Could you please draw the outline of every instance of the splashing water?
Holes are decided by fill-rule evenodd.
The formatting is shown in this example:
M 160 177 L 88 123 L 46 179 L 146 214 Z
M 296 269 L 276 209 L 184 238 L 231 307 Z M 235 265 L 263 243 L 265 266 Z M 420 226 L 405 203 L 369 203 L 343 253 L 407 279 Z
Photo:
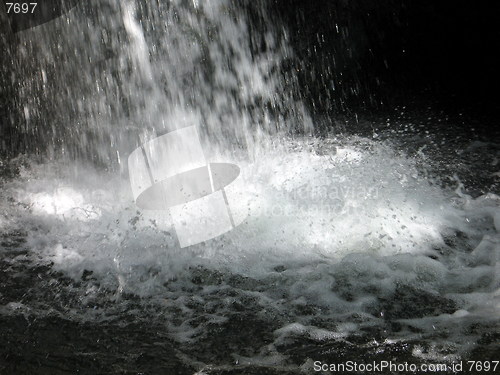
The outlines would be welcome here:
M 140 3 L 128 1 L 121 4 L 110 2 L 93 2 L 75 9 L 67 16 L 41 27 L 48 32 L 40 33 L 38 27 L 19 35 L 20 50 L 14 58 L 19 61 L 20 87 L 25 124 L 24 133 L 37 135 L 30 149 L 47 147 L 49 155 L 67 154 L 112 164 L 120 161 L 118 155 L 128 153 L 146 140 L 171 130 L 196 124 L 214 147 L 226 149 L 252 148 L 264 129 L 266 134 L 297 127 L 297 122 L 310 126 L 302 107 L 294 102 L 293 76 L 281 79 L 281 67 L 292 55 L 285 42 L 286 35 L 278 39 L 266 28 L 254 34 L 245 16 L 244 8 L 257 13 L 261 24 L 270 26 L 263 11 L 251 3 L 239 5 L 224 1 L 190 3 L 183 1 Z M 51 118 L 50 127 L 45 123 L 44 118 Z M 26 67 L 27 58 L 32 66 Z
M 351 348 L 358 337 L 366 348 L 389 347 L 395 343 L 412 343 L 410 353 L 416 358 L 452 361 L 467 353 L 497 325 L 500 307 L 498 266 L 500 218 L 499 197 L 491 193 L 474 199 L 461 190 L 443 189 L 418 168 L 419 159 L 398 151 L 394 143 L 349 136 L 333 135 L 322 140 L 290 134 L 297 129 L 311 131 L 311 124 L 300 102 L 294 99 L 293 77 L 280 76 L 280 64 L 292 54 L 286 44 L 286 33 L 274 31 L 264 13 L 259 15 L 267 26 L 254 35 L 244 9 L 226 2 L 154 2 L 143 5 L 128 0 L 120 6 L 110 1 L 80 9 L 89 19 L 77 14 L 79 6 L 66 16 L 41 28 L 68 31 L 62 39 L 57 31 L 40 33 L 37 28 L 22 35 L 26 49 L 19 53 L 39 57 L 38 70 L 22 72 L 27 78 L 20 94 L 25 99 L 26 133 L 38 134 L 39 147 L 47 145 L 49 157 L 42 162 L 18 159 L 20 173 L 14 178 L 2 178 L 0 229 L 3 240 L 0 248 L 11 270 L 30 272 L 44 265 L 52 270 L 40 285 L 32 287 L 28 298 L 2 293 L 1 314 L 58 315 L 79 321 L 105 322 L 122 316 L 159 321 L 178 345 L 200 363 L 226 364 L 212 339 L 230 328 L 239 313 L 251 324 L 254 341 L 236 345 L 232 358 L 241 363 L 274 366 L 307 366 L 308 355 L 297 356 L 308 342 Z M 155 215 L 135 207 L 122 160 L 141 142 L 163 132 L 195 123 L 199 125 L 212 158 L 229 157 L 240 166 L 247 198 L 237 203 L 249 215 L 244 224 L 223 236 L 186 249 L 179 249 L 168 221 L 160 226 Z M 56 65 L 59 55 L 80 65 Z M 57 296 L 47 300 L 46 289 L 57 288 Z M 107 168 L 97 168 L 87 160 L 104 162 Z M 53 121 L 50 125 L 40 120 L 49 112 Z M 139 306 L 133 305 L 131 296 L 140 297 Z M 264 41 L 266 49 L 253 46 Z

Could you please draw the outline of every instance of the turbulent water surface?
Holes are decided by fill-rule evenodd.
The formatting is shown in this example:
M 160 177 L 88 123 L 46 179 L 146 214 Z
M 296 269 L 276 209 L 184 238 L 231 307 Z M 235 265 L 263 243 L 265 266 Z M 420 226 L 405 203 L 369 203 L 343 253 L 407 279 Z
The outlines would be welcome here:
M 310 135 L 315 125 L 294 93 L 293 75 L 276 73 L 285 59 L 294 57 L 286 43 L 286 31 L 275 31 L 264 14 L 224 2 L 161 2 L 141 7 L 131 1 L 113 9 L 113 2 L 100 5 L 113 22 L 103 20 L 87 8 L 86 18 L 78 16 L 78 6 L 65 17 L 41 27 L 55 32 L 22 34 L 28 53 L 38 56 L 38 73 L 23 83 L 26 122 L 22 132 L 47 146 L 47 155 L 37 157 L 35 152 L 0 163 L 0 331 L 0 370 L 4 373 L 47 373 L 281 374 L 313 373 L 313 361 L 333 362 L 387 360 L 414 363 L 455 363 L 464 359 L 492 360 L 498 348 L 500 215 L 498 189 L 499 144 L 472 139 L 466 134 L 439 130 L 445 115 L 422 111 L 408 118 L 406 108 L 396 108 L 385 120 L 360 122 L 358 131 L 340 132 L 332 119 L 331 132 L 319 138 Z M 143 139 L 194 123 L 198 125 L 210 159 L 228 158 L 240 166 L 245 192 L 237 207 L 249 215 L 243 224 L 220 237 L 181 250 L 170 222 L 134 205 L 124 159 Z M 81 73 L 73 83 L 63 79 L 74 73 L 75 65 L 54 67 L 58 53 L 80 64 Z M 91 59 L 108 48 L 112 56 L 95 65 Z M 71 25 L 66 38 L 53 42 L 66 23 Z M 63 86 L 66 92 L 48 105 L 48 98 Z

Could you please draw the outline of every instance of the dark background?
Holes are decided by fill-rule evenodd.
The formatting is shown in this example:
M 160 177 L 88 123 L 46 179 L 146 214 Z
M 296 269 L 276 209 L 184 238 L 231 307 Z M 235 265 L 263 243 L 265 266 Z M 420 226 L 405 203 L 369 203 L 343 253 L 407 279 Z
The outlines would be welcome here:
M 409 101 L 433 101 L 451 110 L 464 107 L 480 109 L 494 115 L 498 111 L 500 52 L 500 7 L 497 1 L 401 0 L 273 0 L 274 11 L 289 27 L 291 40 L 300 62 L 299 75 L 304 94 L 318 111 L 330 114 L 382 109 Z

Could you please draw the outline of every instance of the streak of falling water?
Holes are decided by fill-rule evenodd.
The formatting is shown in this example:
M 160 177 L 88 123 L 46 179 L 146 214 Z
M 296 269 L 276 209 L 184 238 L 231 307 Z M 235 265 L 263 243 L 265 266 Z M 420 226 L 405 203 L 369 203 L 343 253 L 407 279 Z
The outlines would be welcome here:
M 54 156 L 63 154 L 70 158 L 88 159 L 110 165 L 119 163 L 119 155 L 126 155 L 144 140 L 173 129 L 193 124 L 200 126 L 203 135 L 215 148 L 253 150 L 256 142 L 261 143 L 264 134 L 302 130 L 310 124 L 297 97 L 294 78 L 283 73 L 282 65 L 293 57 L 286 43 L 286 31 L 273 28 L 263 4 L 230 1 L 188 2 L 179 0 L 144 2 L 132 0 L 121 2 L 106 0 L 81 4 L 65 15 L 51 22 L 16 35 L 15 59 L 16 63 L 13 85 L 18 86 L 18 109 L 22 119 L 15 130 L 24 135 L 27 151 Z M 260 20 L 249 22 L 250 15 Z

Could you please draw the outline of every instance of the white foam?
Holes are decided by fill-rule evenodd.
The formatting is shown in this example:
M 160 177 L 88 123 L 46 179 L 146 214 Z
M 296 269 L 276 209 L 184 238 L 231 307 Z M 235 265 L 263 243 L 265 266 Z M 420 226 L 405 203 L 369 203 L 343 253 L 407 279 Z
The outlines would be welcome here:
M 155 299 L 163 309 L 179 308 L 186 318 L 181 325 L 169 324 L 170 329 L 179 341 L 193 341 L 204 328 L 190 320 L 200 313 L 190 307 L 192 303 L 209 306 L 215 298 L 214 311 L 206 321 L 221 325 L 232 304 L 214 297 L 229 286 L 225 283 L 207 285 L 196 294 L 198 302 L 183 296 L 181 285 L 190 285 L 190 273 L 197 267 L 234 275 L 250 280 L 266 280 L 267 288 L 239 291 L 271 314 L 292 314 L 291 322 L 275 332 L 276 345 L 298 335 L 317 340 L 341 339 L 382 319 L 384 314 L 379 304 L 381 298 L 391 299 L 396 290 L 411 288 L 422 290 L 439 299 L 449 299 L 456 304 L 455 312 L 407 320 L 407 324 L 419 327 L 431 337 L 439 329 L 446 330 L 458 319 L 486 321 L 500 312 L 498 298 L 499 283 L 498 268 L 499 238 L 496 220 L 499 213 L 497 196 L 491 194 L 475 199 L 460 192 L 449 192 L 431 184 L 416 171 L 415 160 L 398 154 L 388 146 L 358 139 L 344 139 L 341 153 L 333 148 L 319 154 L 308 146 L 308 140 L 289 142 L 259 151 L 254 162 L 238 160 L 248 197 L 239 201 L 240 209 L 247 209 L 250 217 L 239 227 L 213 240 L 180 250 L 172 231 L 159 228 L 152 218 L 135 208 L 126 177 L 83 168 L 79 173 L 61 173 L 61 165 L 35 165 L 21 177 L 5 185 L 1 205 L 10 223 L 28 230 L 27 244 L 37 262 L 54 262 L 54 268 L 77 280 L 81 279 L 84 270 L 90 271 L 102 288 L 115 291 L 116 297 L 125 292 Z M 316 309 L 313 315 L 337 319 L 336 327 L 316 327 L 308 314 L 291 313 L 312 306 Z M 458 241 L 457 231 L 464 232 L 463 242 L 447 248 L 443 235 Z M 164 285 L 177 278 L 177 289 L 166 289 Z M 91 208 L 95 215 L 69 214 Z M 88 287 L 86 298 L 92 298 L 99 290 Z M 462 332 L 456 342 L 467 340 L 468 335 Z M 14 197 L 19 204 L 9 204 L 8 196 Z M 406 329 L 399 334 L 412 336 Z M 168 228 L 168 220 L 161 227 Z
M 443 243 L 441 233 L 447 227 L 466 229 L 465 212 L 454 206 L 443 191 L 416 177 L 416 170 L 412 161 L 397 155 L 383 144 L 374 153 L 350 147 L 356 158 L 346 159 L 343 153 L 323 156 L 307 151 L 291 152 L 282 148 L 269 152 L 254 163 L 239 163 L 249 198 L 239 201 L 240 209 L 249 211 L 249 218 L 244 225 L 214 241 L 189 249 L 202 256 L 208 253 L 213 264 L 219 262 L 237 271 L 251 270 L 256 275 L 287 257 L 289 261 L 304 259 L 311 261 L 328 258 L 337 260 L 353 252 L 386 255 L 404 253 L 425 254 Z M 88 184 L 69 186 L 67 180 L 52 180 L 47 187 L 47 179 L 33 178 L 14 192 L 18 200 L 32 207 L 32 217 L 57 219 L 62 220 L 46 234 L 64 248 L 72 248 L 86 259 L 120 258 L 122 262 L 143 262 L 151 251 L 153 260 L 158 254 L 176 253 L 174 237 L 157 232 L 151 218 L 134 207 L 126 180 L 86 171 Z M 476 262 L 494 263 L 498 244 L 496 236 L 486 236 L 473 253 Z M 497 210 L 491 197 L 474 203 L 473 212 L 480 215 L 495 215 Z M 148 250 L 127 250 L 136 246 Z M 74 232 L 71 238 L 64 234 Z M 118 194 L 113 193 L 118 186 Z

